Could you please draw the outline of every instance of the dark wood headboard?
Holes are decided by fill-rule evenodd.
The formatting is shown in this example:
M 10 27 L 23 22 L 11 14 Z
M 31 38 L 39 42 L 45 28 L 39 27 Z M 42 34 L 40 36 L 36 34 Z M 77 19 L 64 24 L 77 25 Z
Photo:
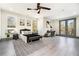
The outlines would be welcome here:
M 21 35 L 22 31 L 32 31 L 29 29 L 20 29 L 20 33 Z

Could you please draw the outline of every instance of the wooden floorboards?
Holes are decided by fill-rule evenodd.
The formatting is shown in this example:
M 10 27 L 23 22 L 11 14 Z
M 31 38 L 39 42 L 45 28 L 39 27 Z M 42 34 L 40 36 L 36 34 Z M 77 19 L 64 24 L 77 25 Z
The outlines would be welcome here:
M 33 42 L 28 44 L 27 42 L 27 44 L 25 43 L 21 40 L 15 40 L 13 41 L 15 52 L 17 56 L 79 56 L 79 39 L 72 38 L 62 37 L 57 36 L 55 37 L 46 37 L 45 39 L 45 37 L 38 41 Z
M 15 52 L 13 42 L 12 40 L 2 40 L 4 41 L 0 41 L 0 56 L 15 56 L 16 55 Z

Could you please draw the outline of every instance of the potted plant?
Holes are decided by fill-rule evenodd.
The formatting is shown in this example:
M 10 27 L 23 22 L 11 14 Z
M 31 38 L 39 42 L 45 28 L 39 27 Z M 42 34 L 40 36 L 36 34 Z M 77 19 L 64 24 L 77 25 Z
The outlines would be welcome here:
M 9 31 L 6 33 L 5 34 L 7 37 L 8 39 L 10 36 L 10 32 Z

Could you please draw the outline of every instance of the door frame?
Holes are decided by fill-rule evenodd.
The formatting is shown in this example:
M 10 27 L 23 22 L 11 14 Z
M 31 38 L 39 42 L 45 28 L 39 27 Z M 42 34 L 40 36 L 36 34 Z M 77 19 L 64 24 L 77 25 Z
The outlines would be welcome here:
M 70 19 L 59 20 L 59 35 L 63 36 L 72 37 L 76 37 L 76 18 L 68 18 Z M 67 24 L 68 20 L 74 20 L 74 36 L 68 36 L 67 33 L 68 29 L 68 25 Z M 65 29 L 66 35 L 61 35 L 61 22 L 64 21 L 65 21 L 65 27 L 66 25 Z

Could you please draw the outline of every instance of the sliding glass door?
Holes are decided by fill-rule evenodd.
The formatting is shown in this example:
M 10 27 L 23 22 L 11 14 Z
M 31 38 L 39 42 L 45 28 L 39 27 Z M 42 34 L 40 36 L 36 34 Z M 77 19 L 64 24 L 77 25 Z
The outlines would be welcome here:
M 68 20 L 67 23 L 67 35 L 70 36 L 75 36 L 75 20 Z
M 76 35 L 76 18 L 72 18 L 72 19 L 60 20 L 59 24 L 59 28 L 60 30 L 59 29 L 60 35 L 69 36 L 75 37 Z
M 65 35 L 66 33 L 66 26 L 65 21 L 62 21 L 60 24 L 61 28 L 60 26 L 60 32 L 61 30 L 60 34 L 62 35 Z

